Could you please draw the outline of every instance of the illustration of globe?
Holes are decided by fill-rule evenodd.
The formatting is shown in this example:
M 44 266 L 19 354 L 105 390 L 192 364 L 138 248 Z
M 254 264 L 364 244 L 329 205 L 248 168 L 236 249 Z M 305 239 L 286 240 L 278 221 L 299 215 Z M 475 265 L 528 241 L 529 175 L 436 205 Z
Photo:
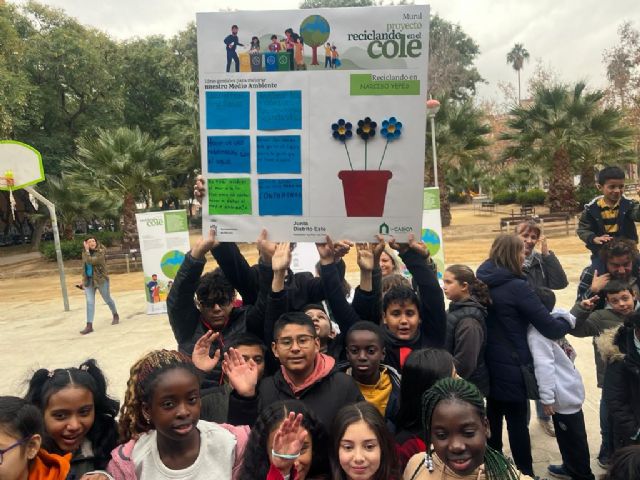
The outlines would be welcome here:
M 428 249 L 432 257 L 437 254 L 441 247 L 441 242 L 440 238 L 436 232 L 430 229 L 422 229 L 422 240 L 426 245 Z
M 182 252 L 177 250 L 171 250 L 164 254 L 162 258 L 160 263 L 163 274 L 170 279 L 174 279 L 186 255 Z

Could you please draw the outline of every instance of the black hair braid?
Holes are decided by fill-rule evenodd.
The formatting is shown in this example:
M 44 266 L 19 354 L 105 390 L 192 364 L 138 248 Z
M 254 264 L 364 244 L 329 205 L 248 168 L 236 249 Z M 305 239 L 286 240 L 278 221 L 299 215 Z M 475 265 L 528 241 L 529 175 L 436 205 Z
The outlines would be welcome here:
M 431 427 L 434 411 L 439 402 L 446 400 L 454 400 L 468 403 L 474 407 L 484 419 L 486 415 L 483 396 L 475 385 L 463 379 L 445 378 L 436 382 L 433 387 L 424 393 L 422 399 L 422 420 L 424 428 L 424 439 L 428 449 L 431 442 Z M 520 477 L 519 473 L 512 463 L 501 453 L 493 449 L 487 445 L 484 456 L 485 475 L 488 480 L 518 480 Z M 423 461 L 418 466 L 409 480 L 414 480 L 425 462 Z

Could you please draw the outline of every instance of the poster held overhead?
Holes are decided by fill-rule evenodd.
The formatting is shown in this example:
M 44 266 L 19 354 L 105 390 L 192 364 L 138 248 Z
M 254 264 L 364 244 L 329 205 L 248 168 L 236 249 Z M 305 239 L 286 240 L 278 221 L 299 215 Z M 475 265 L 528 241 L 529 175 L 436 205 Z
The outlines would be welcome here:
M 326 235 L 358 241 L 375 241 L 375 234 L 386 233 L 403 242 L 410 233 L 420 236 L 421 228 L 425 138 L 429 16 L 429 6 L 405 6 L 246 12 L 203 13 L 197 14 L 202 163 L 207 189 L 203 205 L 203 233 L 215 226 L 220 241 L 254 241 L 264 227 L 273 241 L 322 242 Z

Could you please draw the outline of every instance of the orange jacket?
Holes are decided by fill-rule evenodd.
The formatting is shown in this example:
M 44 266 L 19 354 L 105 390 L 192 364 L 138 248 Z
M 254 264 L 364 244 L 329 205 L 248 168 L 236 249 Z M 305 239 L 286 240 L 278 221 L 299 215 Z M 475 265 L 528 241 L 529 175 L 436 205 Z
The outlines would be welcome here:
M 70 468 L 71 452 L 63 457 L 63 456 L 52 454 L 41 448 L 33 461 L 29 473 L 28 480 L 65 480 Z

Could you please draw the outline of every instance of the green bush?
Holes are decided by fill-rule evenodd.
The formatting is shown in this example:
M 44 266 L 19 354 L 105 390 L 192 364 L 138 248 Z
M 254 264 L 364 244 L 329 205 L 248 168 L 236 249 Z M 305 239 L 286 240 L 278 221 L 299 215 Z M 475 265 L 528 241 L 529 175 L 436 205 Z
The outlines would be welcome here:
M 510 191 L 500 191 L 493 194 L 493 202 L 500 204 L 511 204 L 516 202 L 516 192 Z
M 460 193 L 454 192 L 449 192 L 448 195 L 448 199 L 450 203 L 461 203 L 465 202 L 463 197 Z
M 83 238 L 77 238 L 73 240 L 65 240 L 61 241 L 61 252 L 64 260 L 75 259 L 82 259 L 83 243 Z M 40 243 L 40 252 L 49 260 L 56 260 L 56 255 L 54 242 L 50 241 Z
M 540 189 L 531 189 L 524 192 L 518 192 L 516 196 L 516 200 L 518 204 L 523 205 L 543 205 L 546 197 L 546 192 Z
M 592 199 L 601 193 L 594 187 L 587 187 L 585 188 L 578 188 L 576 191 L 575 196 L 580 208 L 582 208 L 585 204 L 589 203 Z

